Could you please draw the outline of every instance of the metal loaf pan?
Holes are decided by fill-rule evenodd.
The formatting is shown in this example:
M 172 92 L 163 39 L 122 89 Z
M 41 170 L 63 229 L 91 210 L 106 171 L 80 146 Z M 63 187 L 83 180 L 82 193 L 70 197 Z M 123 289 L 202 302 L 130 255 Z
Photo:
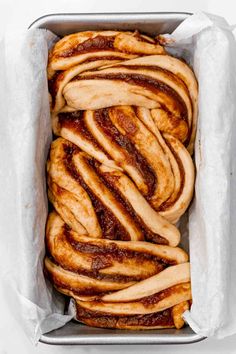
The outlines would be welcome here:
M 190 15 L 189 13 L 165 12 L 155 13 L 133 13 L 79 14 L 52 14 L 41 17 L 34 21 L 29 28 L 42 28 L 50 30 L 60 37 L 74 32 L 89 30 L 136 30 L 151 35 L 155 35 L 163 33 L 170 33 L 186 18 Z M 180 330 L 170 329 L 139 331 L 118 330 L 94 328 L 90 327 L 72 321 L 63 327 L 41 336 L 40 341 L 44 343 L 57 345 L 88 344 L 184 344 L 196 342 L 205 338 L 195 333 L 187 326 Z

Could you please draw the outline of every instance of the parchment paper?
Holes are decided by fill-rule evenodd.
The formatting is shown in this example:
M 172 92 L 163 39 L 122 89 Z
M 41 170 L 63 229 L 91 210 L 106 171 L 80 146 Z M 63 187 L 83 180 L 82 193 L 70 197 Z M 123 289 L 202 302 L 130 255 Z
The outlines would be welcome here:
M 0 54 L 1 61 L 0 100 L 1 104 L 0 147 L 0 159 L 1 163 L 0 178 L 0 191 L 1 195 L 0 212 L 1 258 L 0 274 L 1 278 L 1 287 L 5 294 L 6 304 L 0 304 L 3 306 L 7 304 L 25 329 L 31 341 L 37 342 L 41 334 L 63 325 L 72 317 L 64 316 L 64 298 L 53 291 L 51 285 L 45 282 L 43 271 L 43 260 L 45 252 L 44 240 L 47 211 L 46 183 L 45 174 L 45 162 L 52 137 L 50 120 L 46 69 L 47 65 L 48 49 L 55 37 L 50 33 L 43 30 L 31 30 L 21 33 L 8 33 L 1 43 Z
M 169 39 L 176 41 L 173 45 L 174 51 L 188 60 L 193 67 L 199 83 L 199 115 L 195 149 L 196 177 L 194 201 L 189 214 L 189 235 L 193 304 L 190 312 L 185 314 L 185 318 L 193 329 L 196 332 L 206 336 L 214 336 L 221 338 L 236 333 L 236 227 L 236 160 L 235 156 L 236 148 L 236 43 L 231 31 L 234 28 L 229 26 L 223 18 L 208 14 L 198 13 L 188 19 L 177 28 Z
M 0 266 L 1 288 L 6 300 L 2 306 L 9 306 L 24 328 L 29 338 L 36 343 L 41 334 L 64 325 L 74 315 L 64 315 L 64 301 L 62 296 L 53 291 L 51 285 L 44 280 L 43 269 L 45 223 L 47 214 L 47 206 L 45 176 L 45 164 L 51 139 L 51 133 L 46 72 L 48 49 L 56 37 L 48 31 L 40 30 L 29 30 L 22 33 L 8 33 L 0 43 L 0 164 L 0 219 L 1 253 Z M 197 170 L 195 199 L 190 210 L 189 227 L 193 304 L 190 312 L 185 313 L 185 318 L 195 331 L 204 335 L 222 337 L 236 333 L 236 238 L 234 234 L 236 227 L 236 186 L 235 182 L 236 164 L 236 70 L 235 66 L 236 44 L 230 28 L 222 18 L 201 13 L 190 17 L 179 26 L 171 36 L 166 36 L 173 42 L 169 46 L 170 51 L 185 58 L 193 67 L 199 82 L 199 118 L 195 150 L 196 170 Z

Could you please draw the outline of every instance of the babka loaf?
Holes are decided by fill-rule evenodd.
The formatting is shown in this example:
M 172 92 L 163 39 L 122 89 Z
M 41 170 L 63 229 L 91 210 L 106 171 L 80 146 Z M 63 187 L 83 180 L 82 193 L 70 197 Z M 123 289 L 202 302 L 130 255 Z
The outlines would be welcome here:
M 74 299 L 77 311 L 77 319 L 90 326 L 125 329 L 180 328 L 184 325 L 182 313 L 189 308 L 191 299 L 190 266 L 186 252 L 179 248 L 180 236 L 176 223 L 185 212 L 192 198 L 194 186 L 194 167 L 191 156 L 195 137 L 197 116 L 197 83 L 191 68 L 181 60 L 169 55 L 159 41 L 137 32 L 103 31 L 88 31 L 69 35 L 58 41 L 49 54 L 48 72 L 52 127 L 55 138 L 51 145 L 47 166 L 48 195 L 52 208 L 47 221 L 46 238 L 47 255 L 45 259 L 45 273 L 58 291 Z

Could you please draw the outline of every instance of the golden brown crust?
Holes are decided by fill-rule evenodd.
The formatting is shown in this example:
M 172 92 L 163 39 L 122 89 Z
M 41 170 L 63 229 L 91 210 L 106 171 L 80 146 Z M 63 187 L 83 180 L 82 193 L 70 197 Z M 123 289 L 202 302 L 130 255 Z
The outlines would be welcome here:
M 79 321 L 91 326 L 103 328 L 112 328 L 121 329 L 140 330 L 157 329 L 166 328 L 173 328 L 174 326 L 171 309 L 165 310 L 161 312 L 144 315 L 124 316 L 114 316 L 107 314 L 99 314 L 89 310 L 84 309 L 77 304 L 77 318 Z
M 80 274 L 88 275 L 96 279 L 117 279 L 123 282 L 131 281 L 140 281 L 158 273 L 168 266 L 178 264 L 187 264 L 188 256 L 182 249 L 161 245 L 152 245 L 146 242 L 138 241 L 126 242 L 92 238 L 91 236 L 84 236 L 76 233 L 69 228 L 56 212 L 52 212 L 49 216 L 47 224 L 46 235 L 46 240 L 47 250 L 56 263 L 65 269 Z
M 182 318 L 183 313 L 189 309 L 189 301 L 184 301 L 172 307 L 172 315 L 175 327 L 178 329 L 182 328 L 183 327 L 185 322 L 184 321 L 183 316 Z
M 77 300 L 77 303 L 84 308 L 93 311 L 115 315 L 123 316 L 124 315 L 140 315 L 163 311 L 180 303 L 191 299 L 191 287 L 189 282 L 187 283 L 181 283 L 168 288 L 157 293 L 140 299 L 138 301 L 122 302 L 112 303 L 104 301 L 97 300 L 89 301 L 85 301 Z
M 179 233 L 178 229 L 163 218 L 151 207 L 145 199 L 126 176 L 116 169 L 111 177 L 112 171 L 106 171 L 104 176 L 104 170 L 102 165 L 92 159 L 86 154 L 82 152 L 73 144 L 65 139 L 59 138 L 53 142 L 48 165 L 49 188 L 56 201 L 63 203 L 68 208 L 92 237 L 101 237 L 101 229 L 103 237 L 107 238 L 127 240 L 140 240 L 149 239 L 156 243 L 168 244 L 175 247 L 179 241 Z M 114 185 L 111 180 L 112 176 L 121 183 L 119 188 L 118 184 Z M 123 193 L 128 188 L 132 191 L 132 195 Z M 71 218 L 70 220 L 70 226 L 76 231 Z M 107 212 L 101 214 L 101 208 Z M 56 208 L 55 201 L 51 199 Z M 54 185 L 61 188 L 53 188 Z
M 50 70 L 63 70 L 89 59 L 94 58 L 93 53 L 95 56 L 119 56 L 124 59 L 132 58 L 140 54 L 160 54 L 165 52 L 163 47 L 159 45 L 156 41 L 146 36 L 139 35 L 138 31 L 134 33 L 129 32 L 107 31 L 88 31 L 76 33 L 66 36 L 56 43 L 50 53 L 48 66 Z
M 197 108 L 197 82 L 191 69 L 182 61 L 167 54 L 158 40 L 135 32 L 105 31 L 87 31 L 66 36 L 56 43 L 49 54 L 48 73 L 53 132 L 58 137 L 52 144 L 47 165 L 48 193 L 49 199 L 55 210 L 48 217 L 46 232 L 47 256 L 45 260 L 45 273 L 58 291 L 75 300 L 78 320 L 90 326 L 136 330 L 164 328 L 181 328 L 184 324 L 182 313 L 188 309 L 191 300 L 190 267 L 187 254 L 177 246 L 180 240 L 180 233 L 175 224 L 186 210 L 192 198 L 194 182 L 194 167 L 191 157 L 196 130 Z
M 45 273 L 59 291 L 74 298 L 79 308 L 77 318 L 82 322 L 99 327 L 104 326 L 109 317 L 110 328 L 121 328 L 140 329 L 173 327 L 174 320 L 179 327 L 182 323 L 180 319 L 182 306 L 178 309 L 175 305 L 191 298 L 189 266 L 187 254 L 179 248 L 160 245 L 151 245 L 146 242 L 127 242 L 98 239 L 80 235 L 73 231 L 67 226 L 55 211 L 49 215 L 46 232 L 46 240 L 47 250 L 50 257 L 45 259 Z M 173 311 L 163 317 L 162 312 L 172 307 Z M 90 313 L 89 318 L 85 315 L 86 311 Z M 129 317 L 126 322 L 124 315 Z

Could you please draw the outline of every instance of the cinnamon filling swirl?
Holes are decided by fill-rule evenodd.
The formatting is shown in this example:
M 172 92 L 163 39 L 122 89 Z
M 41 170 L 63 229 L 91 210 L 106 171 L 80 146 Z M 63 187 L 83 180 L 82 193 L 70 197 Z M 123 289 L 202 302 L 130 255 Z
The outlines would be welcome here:
M 99 35 L 93 38 L 90 38 L 79 44 L 73 47 L 72 47 L 66 51 L 62 52 L 60 56 L 65 58 L 77 55 L 77 54 L 81 54 L 89 52 L 96 52 L 100 50 L 114 50 L 114 43 L 115 37 L 113 36 L 103 36 Z

